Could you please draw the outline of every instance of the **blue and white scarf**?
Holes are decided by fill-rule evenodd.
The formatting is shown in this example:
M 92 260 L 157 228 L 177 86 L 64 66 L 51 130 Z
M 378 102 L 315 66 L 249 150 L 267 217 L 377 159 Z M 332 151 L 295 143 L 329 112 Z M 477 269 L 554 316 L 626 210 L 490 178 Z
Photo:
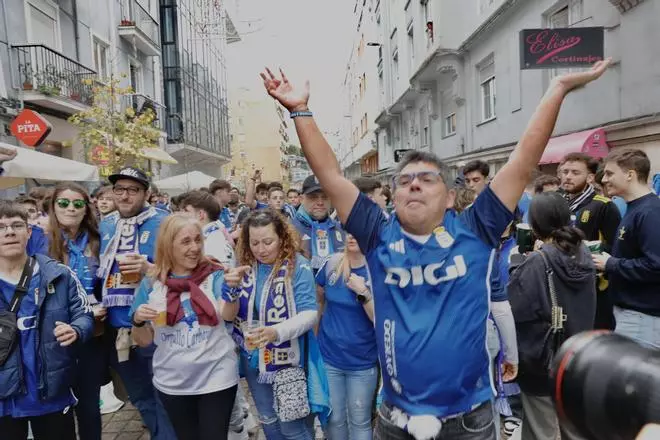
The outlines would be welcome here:
M 261 326 L 267 327 L 283 322 L 296 315 L 296 308 L 293 290 L 288 272 L 288 266 L 285 262 L 278 270 L 273 270 L 264 285 L 261 294 L 259 309 L 259 321 Z M 259 383 L 272 383 L 276 372 L 282 369 L 301 365 L 301 354 L 300 345 L 297 338 L 277 345 L 270 343 L 258 350 Z M 245 344 L 245 338 L 242 332 L 241 323 L 252 321 L 255 308 L 256 294 L 256 280 L 257 268 L 256 266 L 244 276 L 241 292 L 239 298 L 239 309 L 233 328 L 233 335 L 234 339 L 244 352 L 250 355 Z
M 327 257 L 342 249 L 335 249 L 335 240 L 342 242 L 343 238 L 337 227 L 337 223 L 329 217 L 323 221 L 316 221 L 307 213 L 305 209 L 301 206 L 298 211 L 297 215 L 310 227 L 311 233 L 310 242 L 311 266 L 316 270 L 320 268 Z M 332 237 L 332 233 L 340 235 L 339 237 Z
M 117 254 L 130 253 L 139 253 L 139 227 L 150 218 L 158 214 L 158 211 L 153 207 L 149 207 L 135 217 L 127 218 L 119 218 L 115 226 L 114 234 L 100 258 L 100 266 L 97 274 L 103 281 L 103 287 L 102 291 L 103 303 L 104 307 L 116 307 L 131 306 L 133 302 L 134 292 L 137 286 L 133 284 L 127 285 L 120 284 L 121 276 L 118 265 L 115 260 Z
M 78 278 L 86 292 L 91 304 L 99 303 L 94 295 L 95 276 L 98 264 L 94 257 L 86 255 L 89 241 L 89 236 L 87 232 L 83 232 L 74 240 L 69 239 L 63 233 L 63 238 L 67 249 L 68 261 L 68 265 Z

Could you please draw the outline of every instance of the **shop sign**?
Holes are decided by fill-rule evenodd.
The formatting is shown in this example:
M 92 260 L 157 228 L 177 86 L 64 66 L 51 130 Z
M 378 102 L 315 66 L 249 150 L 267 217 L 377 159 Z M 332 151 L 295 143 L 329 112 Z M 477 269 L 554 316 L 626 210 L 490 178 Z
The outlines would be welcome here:
M 51 131 L 52 127 L 50 123 L 38 113 L 32 110 L 25 109 L 16 116 L 10 126 L 10 131 L 20 142 L 27 146 L 33 147 L 37 147 L 44 141 Z
M 577 27 L 573 28 L 533 29 L 525 29 L 520 32 L 520 55 L 521 69 L 540 69 L 591 66 L 596 62 L 604 59 L 604 32 L 603 27 Z

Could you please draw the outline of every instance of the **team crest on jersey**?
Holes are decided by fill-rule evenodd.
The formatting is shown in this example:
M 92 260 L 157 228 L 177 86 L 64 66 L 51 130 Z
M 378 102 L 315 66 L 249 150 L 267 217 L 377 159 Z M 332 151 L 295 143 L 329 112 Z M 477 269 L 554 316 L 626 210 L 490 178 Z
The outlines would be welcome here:
M 149 239 L 150 235 L 150 231 L 144 231 L 141 236 L 140 239 L 140 244 L 146 244 Z
M 586 223 L 589 221 L 590 215 L 590 211 L 588 210 L 584 210 L 581 215 L 580 222 L 582 223 Z
M 443 248 L 448 248 L 452 246 L 454 242 L 453 237 L 448 233 L 444 227 L 440 226 L 434 230 L 434 235 L 439 245 Z
M 624 240 L 624 236 L 626 231 L 625 228 L 626 227 L 621 227 L 618 232 L 618 239 L 620 240 Z
M 336 237 L 337 241 L 341 243 L 343 240 L 342 234 L 341 231 L 337 230 L 335 230 Z
M 332 271 L 329 277 L 328 282 L 330 285 L 334 285 L 337 282 L 339 275 L 337 271 Z

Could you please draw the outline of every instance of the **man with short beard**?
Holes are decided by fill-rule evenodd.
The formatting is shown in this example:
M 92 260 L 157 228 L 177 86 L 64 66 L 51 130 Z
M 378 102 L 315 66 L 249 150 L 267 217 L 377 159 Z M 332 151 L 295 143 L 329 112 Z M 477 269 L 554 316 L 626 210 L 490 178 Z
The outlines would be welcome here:
M 304 180 L 302 188 L 302 203 L 292 221 L 293 225 L 300 234 L 302 251 L 305 257 L 311 260 L 311 264 L 314 274 L 320 268 L 326 258 L 334 253 L 343 251 L 345 245 L 344 240 L 344 233 L 339 222 L 330 217 L 331 208 L 329 198 L 323 190 L 315 176 L 311 175 Z
M 107 310 L 107 323 L 106 336 L 109 343 L 108 352 L 110 366 L 119 374 L 126 387 L 131 401 L 138 410 L 153 439 L 174 440 L 176 436 L 164 408 L 156 396 L 152 381 L 151 365 L 155 346 L 143 348 L 134 346 L 130 332 L 133 325 L 129 315 L 135 292 L 143 277 L 151 266 L 155 255 L 155 247 L 158 230 L 167 213 L 148 204 L 150 181 L 140 169 L 128 167 L 109 177 L 117 211 L 104 218 L 100 226 L 101 248 L 99 275 L 103 280 L 103 304 Z
M 589 241 L 599 240 L 602 244 L 602 251 L 610 253 L 621 218 L 618 208 L 610 199 L 597 194 L 591 183 L 594 181 L 596 164 L 592 158 L 582 153 L 570 153 L 563 158 L 560 164 L 560 175 L 561 185 L 574 217 L 574 225 L 580 229 L 585 235 L 585 239 Z M 607 291 L 608 283 L 604 277 L 598 277 L 598 284 L 597 309 L 595 323 L 595 328 L 613 330 L 615 325 L 612 304 Z

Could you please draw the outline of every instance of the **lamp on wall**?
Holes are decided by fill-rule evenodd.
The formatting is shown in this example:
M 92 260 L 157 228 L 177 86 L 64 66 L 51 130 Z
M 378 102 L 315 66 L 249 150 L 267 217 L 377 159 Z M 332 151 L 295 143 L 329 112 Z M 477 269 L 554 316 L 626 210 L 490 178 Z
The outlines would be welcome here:
M 367 46 L 372 47 L 381 47 L 382 45 L 381 43 L 373 42 L 370 42 L 366 43 Z

